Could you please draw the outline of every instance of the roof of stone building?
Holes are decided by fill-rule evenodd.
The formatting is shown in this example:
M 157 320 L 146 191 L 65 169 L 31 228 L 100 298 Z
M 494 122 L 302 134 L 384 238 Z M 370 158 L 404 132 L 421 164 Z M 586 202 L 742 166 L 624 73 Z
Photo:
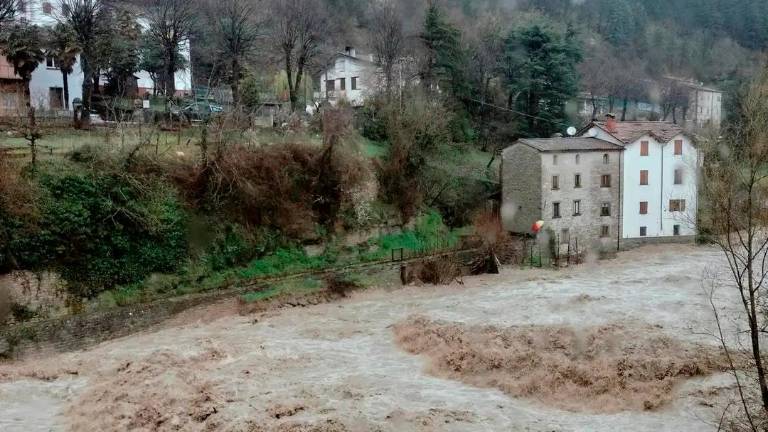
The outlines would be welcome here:
M 600 121 L 591 123 L 585 130 L 587 130 L 593 126 L 599 127 L 623 143 L 629 144 L 646 135 L 650 136 L 662 143 L 667 143 L 675 137 L 684 133 L 684 129 L 678 125 L 671 122 L 655 121 L 616 121 L 610 128 L 607 122 Z
M 595 138 L 575 137 L 558 137 L 554 138 L 537 139 L 527 138 L 518 140 L 518 143 L 526 145 L 542 152 L 588 151 L 618 151 L 623 149 L 623 147 L 610 142 Z

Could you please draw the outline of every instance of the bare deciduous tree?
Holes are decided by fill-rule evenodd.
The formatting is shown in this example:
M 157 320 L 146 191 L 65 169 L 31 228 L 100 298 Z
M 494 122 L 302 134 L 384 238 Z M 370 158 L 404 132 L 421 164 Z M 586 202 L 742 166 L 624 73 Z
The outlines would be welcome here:
M 18 0 L 0 0 L 0 31 L 3 31 L 6 25 L 13 21 L 19 9 Z
M 163 49 L 165 67 L 163 80 L 165 87 L 163 91 L 167 99 L 175 96 L 175 73 L 183 62 L 180 58 L 180 50 L 189 39 L 194 27 L 197 18 L 195 2 L 187 0 L 150 0 L 147 12 L 149 27 L 148 33 Z
M 384 79 L 386 95 L 390 98 L 392 90 L 395 69 L 403 54 L 405 43 L 405 36 L 402 17 L 397 5 L 393 1 L 384 0 L 373 4 L 370 13 L 370 43 L 377 61 L 381 68 Z
M 62 11 L 59 21 L 73 31 L 80 50 L 80 62 L 84 78 L 82 86 L 82 109 L 79 118 L 75 112 L 76 126 L 87 127 L 90 119 L 91 102 L 94 90 L 94 65 L 98 63 L 99 51 L 99 38 L 108 37 L 103 24 L 107 8 L 106 2 L 101 0 L 61 0 Z
M 259 6 L 261 2 L 257 0 L 215 0 L 212 26 L 216 33 L 217 40 L 216 42 L 221 58 L 226 60 L 228 69 L 226 78 L 229 82 L 232 92 L 234 107 L 239 108 L 241 99 L 240 88 L 240 82 L 243 77 L 243 67 L 248 57 L 255 52 L 260 35 L 260 23 L 258 19 Z
M 331 30 L 331 23 L 325 5 L 319 0 L 272 0 L 272 14 L 275 21 L 272 35 L 275 48 L 279 51 L 279 56 L 287 76 L 289 96 L 291 108 L 294 113 L 298 108 L 299 94 L 305 74 L 319 56 L 322 43 L 327 39 Z
M 745 324 L 749 357 L 741 361 L 732 361 L 733 372 L 739 379 L 738 384 L 744 422 L 738 422 L 738 430 L 764 431 L 768 425 L 768 380 L 762 346 L 768 322 L 765 309 L 768 301 L 768 174 L 766 170 L 768 163 L 768 71 L 764 71 L 754 82 L 742 103 L 743 115 L 738 125 L 726 135 L 725 141 L 714 139 L 709 142 L 702 186 L 703 212 L 704 221 L 712 233 L 711 239 L 724 253 L 728 265 L 727 280 L 719 281 L 725 289 L 736 289 L 741 307 L 737 319 L 738 325 Z M 721 341 L 728 355 L 738 349 L 729 349 L 717 310 L 714 305 Z M 738 341 L 743 333 L 735 335 Z

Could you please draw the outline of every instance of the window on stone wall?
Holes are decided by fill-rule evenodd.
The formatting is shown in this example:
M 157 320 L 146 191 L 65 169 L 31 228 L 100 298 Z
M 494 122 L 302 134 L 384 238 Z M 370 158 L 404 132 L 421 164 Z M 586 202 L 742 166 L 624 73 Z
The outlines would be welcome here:
M 339 81 L 339 87 L 341 91 L 345 91 L 346 89 L 346 79 L 344 78 L 340 78 Z
M 554 204 L 553 202 L 553 218 L 559 218 L 561 217 L 560 210 L 560 204 L 559 202 L 555 202 Z
M 607 153 L 603 155 L 603 164 L 608 164 L 609 162 L 609 153 L 608 155 Z
M 564 227 L 561 231 L 560 236 L 560 244 L 568 244 L 570 239 L 569 233 L 569 229 Z
M 357 90 L 357 85 L 358 77 L 352 77 L 351 80 L 351 90 Z
M 601 178 L 601 187 L 606 188 L 612 187 L 611 186 L 611 176 L 609 175 L 602 175 Z
M 580 206 L 581 204 L 581 200 L 574 200 L 573 203 L 573 215 L 576 216 L 580 216 L 581 214 L 581 210 Z
M 576 188 L 580 188 L 581 186 L 581 175 L 579 174 L 575 174 L 574 179 L 574 187 Z
M 602 203 L 601 208 L 601 216 L 610 216 L 611 214 L 611 204 L 606 202 L 607 203 Z
M 606 238 L 610 236 L 610 228 L 608 225 L 605 225 L 601 226 L 601 236 L 602 238 Z
M 577 164 L 577 166 L 580 162 L 580 156 L 581 155 L 577 154 L 575 156 L 575 164 Z
M 557 165 L 558 163 L 558 155 L 554 154 L 556 155 L 553 155 L 552 162 L 553 160 L 553 165 Z
M 552 185 L 551 183 L 552 190 L 558 190 L 559 188 L 559 176 L 555 176 L 557 175 L 553 176 L 552 177 Z

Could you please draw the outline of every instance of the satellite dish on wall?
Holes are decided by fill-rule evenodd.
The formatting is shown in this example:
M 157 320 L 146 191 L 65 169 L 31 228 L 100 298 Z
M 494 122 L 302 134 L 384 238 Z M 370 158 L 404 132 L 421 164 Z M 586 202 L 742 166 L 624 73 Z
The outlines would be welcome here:
M 566 132 L 568 136 L 575 136 L 577 132 L 577 130 L 575 127 L 571 126 L 572 127 L 568 127 Z

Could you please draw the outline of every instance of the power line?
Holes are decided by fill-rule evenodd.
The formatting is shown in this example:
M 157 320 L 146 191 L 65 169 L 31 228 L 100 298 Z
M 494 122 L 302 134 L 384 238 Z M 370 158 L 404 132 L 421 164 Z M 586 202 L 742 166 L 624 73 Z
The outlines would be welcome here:
M 567 128 L 572 126 L 572 125 L 555 121 L 548 119 L 532 115 L 522 112 L 499 106 L 492 104 L 477 99 L 471 98 L 467 98 L 471 101 L 500 110 L 510 112 L 522 116 L 543 121 L 556 125 L 565 127 Z

